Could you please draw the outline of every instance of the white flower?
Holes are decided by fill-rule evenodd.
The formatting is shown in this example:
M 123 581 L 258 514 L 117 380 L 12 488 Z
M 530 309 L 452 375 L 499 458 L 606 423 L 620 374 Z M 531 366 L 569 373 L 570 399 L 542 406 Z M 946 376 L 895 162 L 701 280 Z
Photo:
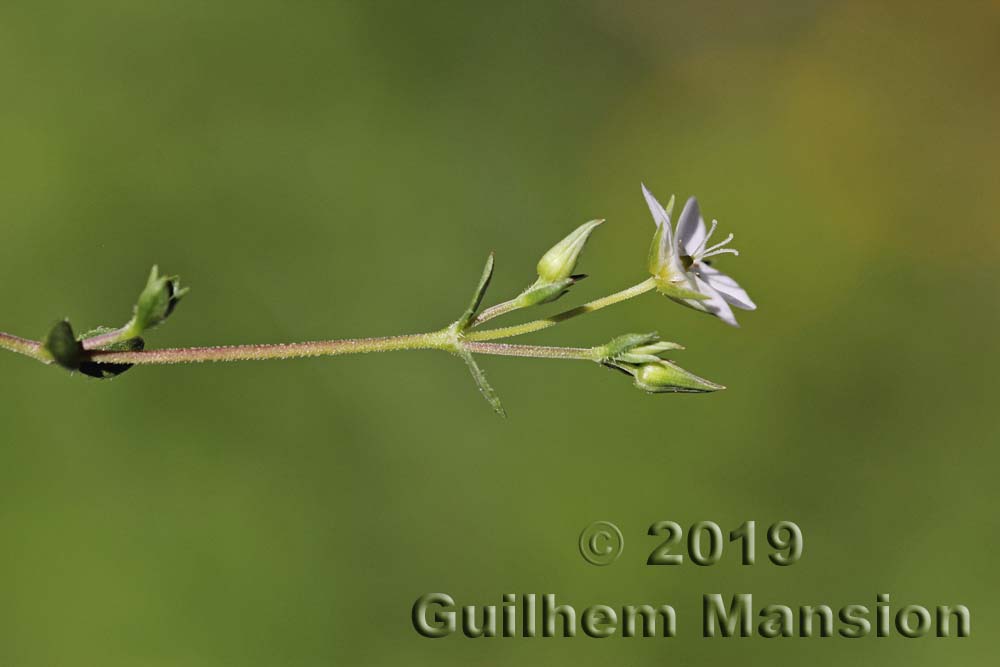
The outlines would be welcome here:
M 734 279 L 710 265 L 708 258 L 727 253 L 737 255 L 738 251 L 727 246 L 733 238 L 732 234 L 719 243 L 708 245 L 718 224 L 713 219 L 711 228 L 707 230 L 695 197 L 688 198 L 678 220 L 676 231 L 671 228 L 670 213 L 673 207 L 673 197 L 665 210 L 643 184 L 642 190 L 657 227 L 650 253 L 650 271 L 656 280 L 658 290 L 679 303 L 716 316 L 729 325 L 738 326 L 731 307 L 755 311 L 756 305 Z

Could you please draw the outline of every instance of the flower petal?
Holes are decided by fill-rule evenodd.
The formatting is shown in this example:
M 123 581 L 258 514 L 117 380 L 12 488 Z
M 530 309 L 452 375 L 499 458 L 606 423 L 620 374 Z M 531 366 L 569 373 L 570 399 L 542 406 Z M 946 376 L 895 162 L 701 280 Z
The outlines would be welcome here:
M 701 279 L 707 283 L 716 291 L 721 294 L 725 301 L 734 306 L 746 310 L 755 310 L 757 306 L 742 287 L 732 278 L 713 267 L 703 263 L 697 263 L 694 268 Z
M 687 200 L 678 220 L 676 233 L 678 246 L 683 249 L 685 254 L 692 256 L 704 242 L 706 234 L 706 227 L 700 213 L 700 209 L 696 198 L 692 196 Z
M 681 302 L 692 308 L 715 316 L 730 325 L 735 327 L 739 326 L 729 305 L 721 294 L 704 280 L 693 274 L 688 274 L 693 280 L 695 290 L 708 298 L 704 300 L 686 299 Z
M 649 191 L 644 184 L 641 184 L 642 190 L 644 196 L 655 223 L 659 227 L 665 225 L 669 236 L 671 226 L 669 216 L 663 207 Z

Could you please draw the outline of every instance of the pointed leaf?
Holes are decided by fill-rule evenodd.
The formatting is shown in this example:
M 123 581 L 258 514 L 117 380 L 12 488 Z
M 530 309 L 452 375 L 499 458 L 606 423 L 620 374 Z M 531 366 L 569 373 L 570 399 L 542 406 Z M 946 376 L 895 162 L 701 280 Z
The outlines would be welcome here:
M 475 317 L 484 298 L 492 277 L 494 268 L 494 256 L 491 252 L 486 263 L 481 277 L 469 306 L 457 323 L 459 331 L 464 331 L 468 327 Z
M 488 382 L 483 371 L 478 365 L 469 350 L 461 349 L 458 353 L 466 363 L 474 380 L 478 387 L 480 392 L 498 415 L 502 417 L 506 417 L 505 411 L 497 394 Z

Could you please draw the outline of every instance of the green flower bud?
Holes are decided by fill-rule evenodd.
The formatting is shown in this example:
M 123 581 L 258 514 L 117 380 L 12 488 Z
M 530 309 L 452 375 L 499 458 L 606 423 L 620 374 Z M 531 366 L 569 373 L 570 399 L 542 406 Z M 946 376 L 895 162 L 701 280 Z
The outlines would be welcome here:
M 592 220 L 582 225 L 549 250 L 541 259 L 537 266 L 538 279 L 518 296 L 515 302 L 517 308 L 523 308 L 552 302 L 565 295 L 573 285 L 587 276 L 580 274 L 573 274 L 580 254 L 589 236 L 596 227 L 604 222 L 603 220 Z
M 632 333 L 619 336 L 613 339 L 600 348 L 601 362 L 609 362 L 619 360 L 624 355 L 639 347 L 652 344 L 659 340 L 657 333 L 651 332 L 652 333 L 640 334 Z
M 720 390 L 725 388 L 693 374 L 666 360 L 660 360 L 656 362 L 643 364 L 634 370 L 634 383 L 637 388 L 650 393 L 702 393 Z
M 134 332 L 138 334 L 157 326 L 167 319 L 183 296 L 187 293 L 189 289 L 180 287 L 179 280 L 176 276 L 159 276 L 158 267 L 154 266 L 151 271 L 147 284 L 140 295 L 136 304 L 132 325 Z
M 558 283 L 572 277 L 578 258 L 592 231 L 605 220 L 592 220 L 580 226 L 552 248 L 542 257 L 537 266 L 537 271 L 540 281 L 544 283 Z
M 681 345 L 667 341 L 660 341 L 658 336 L 655 332 L 646 334 L 625 334 L 614 339 L 600 348 L 600 362 L 616 366 L 615 362 L 638 365 L 660 361 L 660 354 L 666 351 L 684 349 Z

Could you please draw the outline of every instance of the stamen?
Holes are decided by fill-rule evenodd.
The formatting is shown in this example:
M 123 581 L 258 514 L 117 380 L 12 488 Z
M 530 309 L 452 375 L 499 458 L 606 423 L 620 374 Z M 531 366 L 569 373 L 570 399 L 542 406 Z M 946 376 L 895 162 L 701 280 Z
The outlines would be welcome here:
M 727 253 L 736 255 L 737 256 L 739 255 L 739 251 L 735 249 L 731 248 L 720 248 L 708 252 L 700 256 L 701 261 L 705 259 L 705 258 Z
M 719 243 L 709 248 L 705 249 L 703 256 L 707 256 L 714 251 L 726 245 L 733 240 L 734 234 L 730 233 L 726 239 Z
M 716 229 L 718 224 L 717 220 L 713 219 L 709 230 L 699 246 L 692 255 L 697 257 L 704 249 L 707 243 L 713 234 Z

